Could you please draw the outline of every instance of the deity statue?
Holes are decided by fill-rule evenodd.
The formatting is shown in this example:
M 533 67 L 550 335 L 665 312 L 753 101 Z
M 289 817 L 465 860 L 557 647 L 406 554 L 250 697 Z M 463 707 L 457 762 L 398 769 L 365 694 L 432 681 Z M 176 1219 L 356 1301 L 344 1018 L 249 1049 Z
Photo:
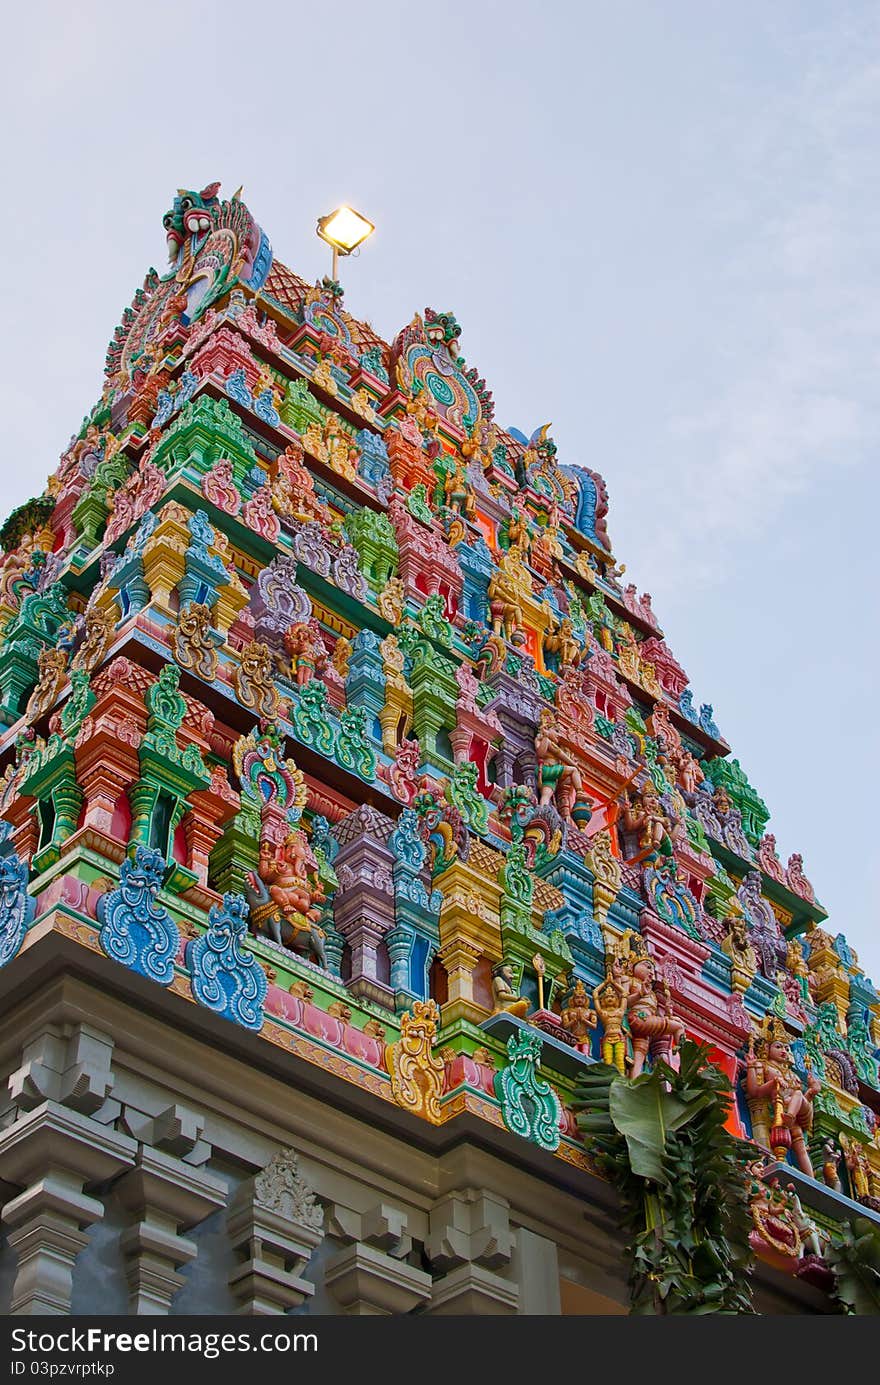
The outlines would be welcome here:
M 756 1142 L 772 1149 L 779 1158 L 790 1145 L 799 1168 L 810 1177 L 815 1177 L 805 1140 L 813 1121 L 813 1098 L 821 1088 L 821 1083 L 811 1071 L 805 1090 L 794 1067 L 788 1035 L 780 1018 L 767 1016 L 758 1042 L 756 1055 L 754 1035 L 750 1036 L 746 1065 L 746 1093 Z
M 353 647 L 350 641 L 344 636 L 340 635 L 334 646 L 331 661 L 335 670 L 343 682 L 348 677 L 350 660 L 353 652 Z
M 577 979 L 573 989 L 561 1011 L 561 1022 L 565 1030 L 574 1038 L 576 1049 L 586 1053 L 590 1051 L 589 1032 L 597 1027 L 598 1019 L 597 1013 L 590 1006 L 588 994 L 581 979 Z
M 656 969 L 652 958 L 644 954 L 630 965 L 631 990 L 628 999 L 628 1019 L 633 1049 L 630 1077 L 634 1078 L 640 1075 L 649 1052 L 668 1061 L 671 1052 L 677 1048 L 685 1033 L 685 1024 L 674 1015 L 669 987 L 664 981 L 662 996 L 656 991 Z
M 581 663 L 583 651 L 574 634 L 572 621 L 566 616 L 552 631 L 545 634 L 543 644 L 546 653 L 558 655 L 560 671 L 570 667 L 577 668 Z
M 843 1189 L 839 1174 L 840 1154 L 834 1143 L 830 1137 L 824 1141 L 822 1148 L 823 1164 L 822 1172 L 824 1184 L 836 1192 L 842 1193 Z
M 861 1142 L 841 1132 L 839 1138 L 849 1178 L 851 1193 L 857 1201 L 864 1202 L 871 1197 L 871 1166 Z
M 337 415 L 331 411 L 326 420 L 323 432 L 323 440 L 329 465 L 339 474 L 349 479 L 356 479 L 357 474 L 356 465 L 359 453 L 351 435 L 344 430 Z
M 476 508 L 475 499 L 468 480 L 466 463 L 457 459 L 454 466 L 444 477 L 444 497 L 447 507 L 467 519 L 472 519 Z
M 250 907 L 251 922 L 255 933 L 266 932 L 277 943 L 307 956 L 325 968 L 324 932 L 318 925 L 325 894 L 317 873 L 317 864 L 305 833 L 299 828 L 289 833 L 284 842 L 274 846 L 261 840 L 258 872 L 249 872 L 246 893 Z
M 502 636 L 512 643 L 516 642 L 515 637 L 522 637 L 522 610 L 516 585 L 522 585 L 516 572 L 511 573 L 509 564 L 502 559 L 498 571 L 494 572 L 488 586 L 487 593 L 493 630 L 495 636 Z
M 815 979 L 809 970 L 800 943 L 795 939 L 787 942 L 786 955 L 786 966 L 796 979 L 801 1001 L 805 1003 L 813 1003 L 812 991 L 816 985 Z
M 727 928 L 727 932 L 721 943 L 721 948 L 731 960 L 733 990 L 741 995 L 748 989 L 757 971 L 758 966 L 757 955 L 750 941 L 746 920 L 741 913 L 734 913 L 727 916 L 724 921 Z
M 513 973 L 509 963 L 503 961 L 495 965 L 492 970 L 493 1014 L 508 1013 L 524 1019 L 531 1009 L 528 1000 L 520 996 L 513 986 Z
M 766 1184 L 754 1173 L 749 1188 L 749 1210 L 754 1228 L 749 1237 L 749 1242 L 754 1250 L 759 1251 L 779 1268 L 792 1272 L 802 1253 L 801 1233 L 796 1223 L 795 1210 L 788 1195 L 780 1186 L 775 1178 Z
M 627 1036 L 625 1024 L 630 983 L 621 957 L 615 951 L 608 965 L 605 980 L 596 987 L 593 993 L 593 1002 L 603 1026 L 603 1034 L 600 1043 L 600 1054 L 602 1062 L 617 1068 L 623 1076 L 626 1072 L 627 1048 Z
M 286 636 L 286 641 L 291 660 L 291 670 L 296 684 L 301 687 L 317 675 L 325 665 L 327 660 L 326 651 L 321 641 L 314 636 L 307 622 L 298 622 L 291 627 Z
M 625 804 L 622 814 L 623 824 L 627 831 L 638 832 L 638 844 L 642 856 L 651 856 L 659 853 L 672 856 L 672 847 L 669 835 L 669 823 L 657 791 L 649 779 L 639 792 L 638 801 L 634 804 L 628 789 L 624 795 Z
M 822 1241 L 829 1239 L 826 1232 L 820 1230 L 804 1209 L 794 1184 L 789 1183 L 784 1187 L 793 1222 L 799 1234 L 803 1254 L 822 1258 L 823 1252 Z
M 315 521 L 328 526 L 332 523 L 332 514 L 329 508 L 317 495 L 311 475 L 302 462 L 302 447 L 298 444 L 291 444 L 277 459 L 275 476 L 271 488 L 272 505 L 276 512 L 287 518 L 304 523 Z
M 590 801 L 584 790 L 580 771 L 575 760 L 562 747 L 558 738 L 558 723 L 553 709 L 545 707 L 540 712 L 538 731 L 535 740 L 535 750 L 538 761 L 538 778 L 539 806 L 546 806 L 555 801 L 561 816 L 579 826 L 585 825 L 591 815 Z
M 528 557 L 530 535 L 527 521 L 522 511 L 517 508 L 513 507 L 509 518 L 506 523 L 505 529 L 506 533 L 506 546 L 513 549 L 519 549 L 524 556 Z
M 675 764 L 677 772 L 677 780 L 686 795 L 691 795 L 695 794 L 699 785 L 704 780 L 704 775 L 698 760 L 686 750 L 682 750 L 677 756 Z

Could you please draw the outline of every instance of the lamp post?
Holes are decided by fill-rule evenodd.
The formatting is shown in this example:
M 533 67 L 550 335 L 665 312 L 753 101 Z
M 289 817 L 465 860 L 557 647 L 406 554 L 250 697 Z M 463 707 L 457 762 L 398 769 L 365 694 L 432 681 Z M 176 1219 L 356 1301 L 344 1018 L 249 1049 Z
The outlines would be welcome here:
M 317 219 L 316 234 L 332 247 L 332 280 L 337 281 L 338 255 L 348 256 L 364 242 L 375 230 L 374 224 L 347 205 L 342 205 L 329 214 Z

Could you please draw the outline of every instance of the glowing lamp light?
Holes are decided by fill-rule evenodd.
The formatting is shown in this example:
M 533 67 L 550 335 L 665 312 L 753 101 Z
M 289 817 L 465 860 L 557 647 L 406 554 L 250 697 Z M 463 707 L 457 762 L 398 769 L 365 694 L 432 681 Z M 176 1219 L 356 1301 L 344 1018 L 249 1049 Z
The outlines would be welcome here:
M 318 218 L 316 230 L 318 236 L 332 247 L 333 255 L 333 278 L 336 279 L 338 255 L 348 256 L 369 238 L 375 229 L 375 225 L 356 211 L 346 205 L 342 205 L 326 216 Z
M 317 234 L 341 254 L 348 255 L 368 238 L 375 231 L 375 225 L 350 207 L 343 205 L 328 215 L 317 219 Z

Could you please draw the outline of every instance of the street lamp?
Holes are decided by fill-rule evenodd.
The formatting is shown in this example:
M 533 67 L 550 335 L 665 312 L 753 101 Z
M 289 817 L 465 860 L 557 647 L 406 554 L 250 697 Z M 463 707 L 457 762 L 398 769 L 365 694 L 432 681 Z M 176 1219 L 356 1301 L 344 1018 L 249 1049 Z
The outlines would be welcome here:
M 329 214 L 318 218 L 316 230 L 318 236 L 331 246 L 333 254 L 332 261 L 332 277 L 335 282 L 337 278 L 337 261 L 338 255 L 348 256 L 365 241 L 375 230 L 374 224 L 347 205 L 342 205 Z

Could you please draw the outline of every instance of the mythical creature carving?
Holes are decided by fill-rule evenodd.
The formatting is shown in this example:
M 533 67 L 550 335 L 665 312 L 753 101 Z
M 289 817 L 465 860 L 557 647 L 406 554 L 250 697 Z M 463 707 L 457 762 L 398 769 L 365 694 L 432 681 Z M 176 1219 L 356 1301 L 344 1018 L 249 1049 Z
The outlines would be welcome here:
M 180 944 L 179 930 L 164 907 L 157 904 L 156 899 L 166 871 L 166 862 L 161 852 L 138 845 L 133 858 L 125 858 L 120 868 L 120 883 L 117 887 L 101 896 L 97 904 L 97 917 L 100 924 L 99 943 L 106 955 L 161 985 L 168 986 L 174 977 L 174 963 Z
M 216 646 L 218 637 L 212 629 L 212 619 L 210 607 L 201 602 L 191 602 L 181 608 L 174 637 L 174 654 L 180 667 L 191 671 L 204 681 L 212 682 L 216 676 L 219 661 Z
M 266 975 L 254 956 L 244 947 L 248 918 L 248 902 L 243 896 L 229 893 L 224 896 L 222 906 L 212 905 L 208 917 L 207 933 L 186 945 L 185 953 L 194 997 L 198 1003 L 249 1030 L 260 1031 L 263 1023 L 263 1007 L 268 987 Z
M 551 1152 L 558 1148 L 560 1138 L 559 1125 L 561 1111 L 559 1099 L 550 1084 L 538 1075 L 538 1069 L 542 1048 L 541 1031 L 522 1029 L 509 1036 L 507 1043 L 508 1064 L 494 1076 L 495 1093 L 500 1103 L 505 1125 L 515 1134 L 532 1141 L 540 1147 Z
M 275 660 L 269 646 L 259 641 L 251 641 L 241 649 L 238 663 L 233 674 L 233 685 L 238 699 L 242 705 L 254 711 L 262 718 L 271 720 L 278 710 L 279 696 L 274 682 Z
M 443 1060 L 433 1052 L 433 1045 L 440 1018 L 440 1010 L 432 999 L 414 1001 L 411 1010 L 402 1013 L 400 1040 L 385 1047 L 385 1058 L 394 1097 L 400 1106 L 437 1124 L 441 1121 L 440 1097 L 443 1090 L 445 1072 Z

